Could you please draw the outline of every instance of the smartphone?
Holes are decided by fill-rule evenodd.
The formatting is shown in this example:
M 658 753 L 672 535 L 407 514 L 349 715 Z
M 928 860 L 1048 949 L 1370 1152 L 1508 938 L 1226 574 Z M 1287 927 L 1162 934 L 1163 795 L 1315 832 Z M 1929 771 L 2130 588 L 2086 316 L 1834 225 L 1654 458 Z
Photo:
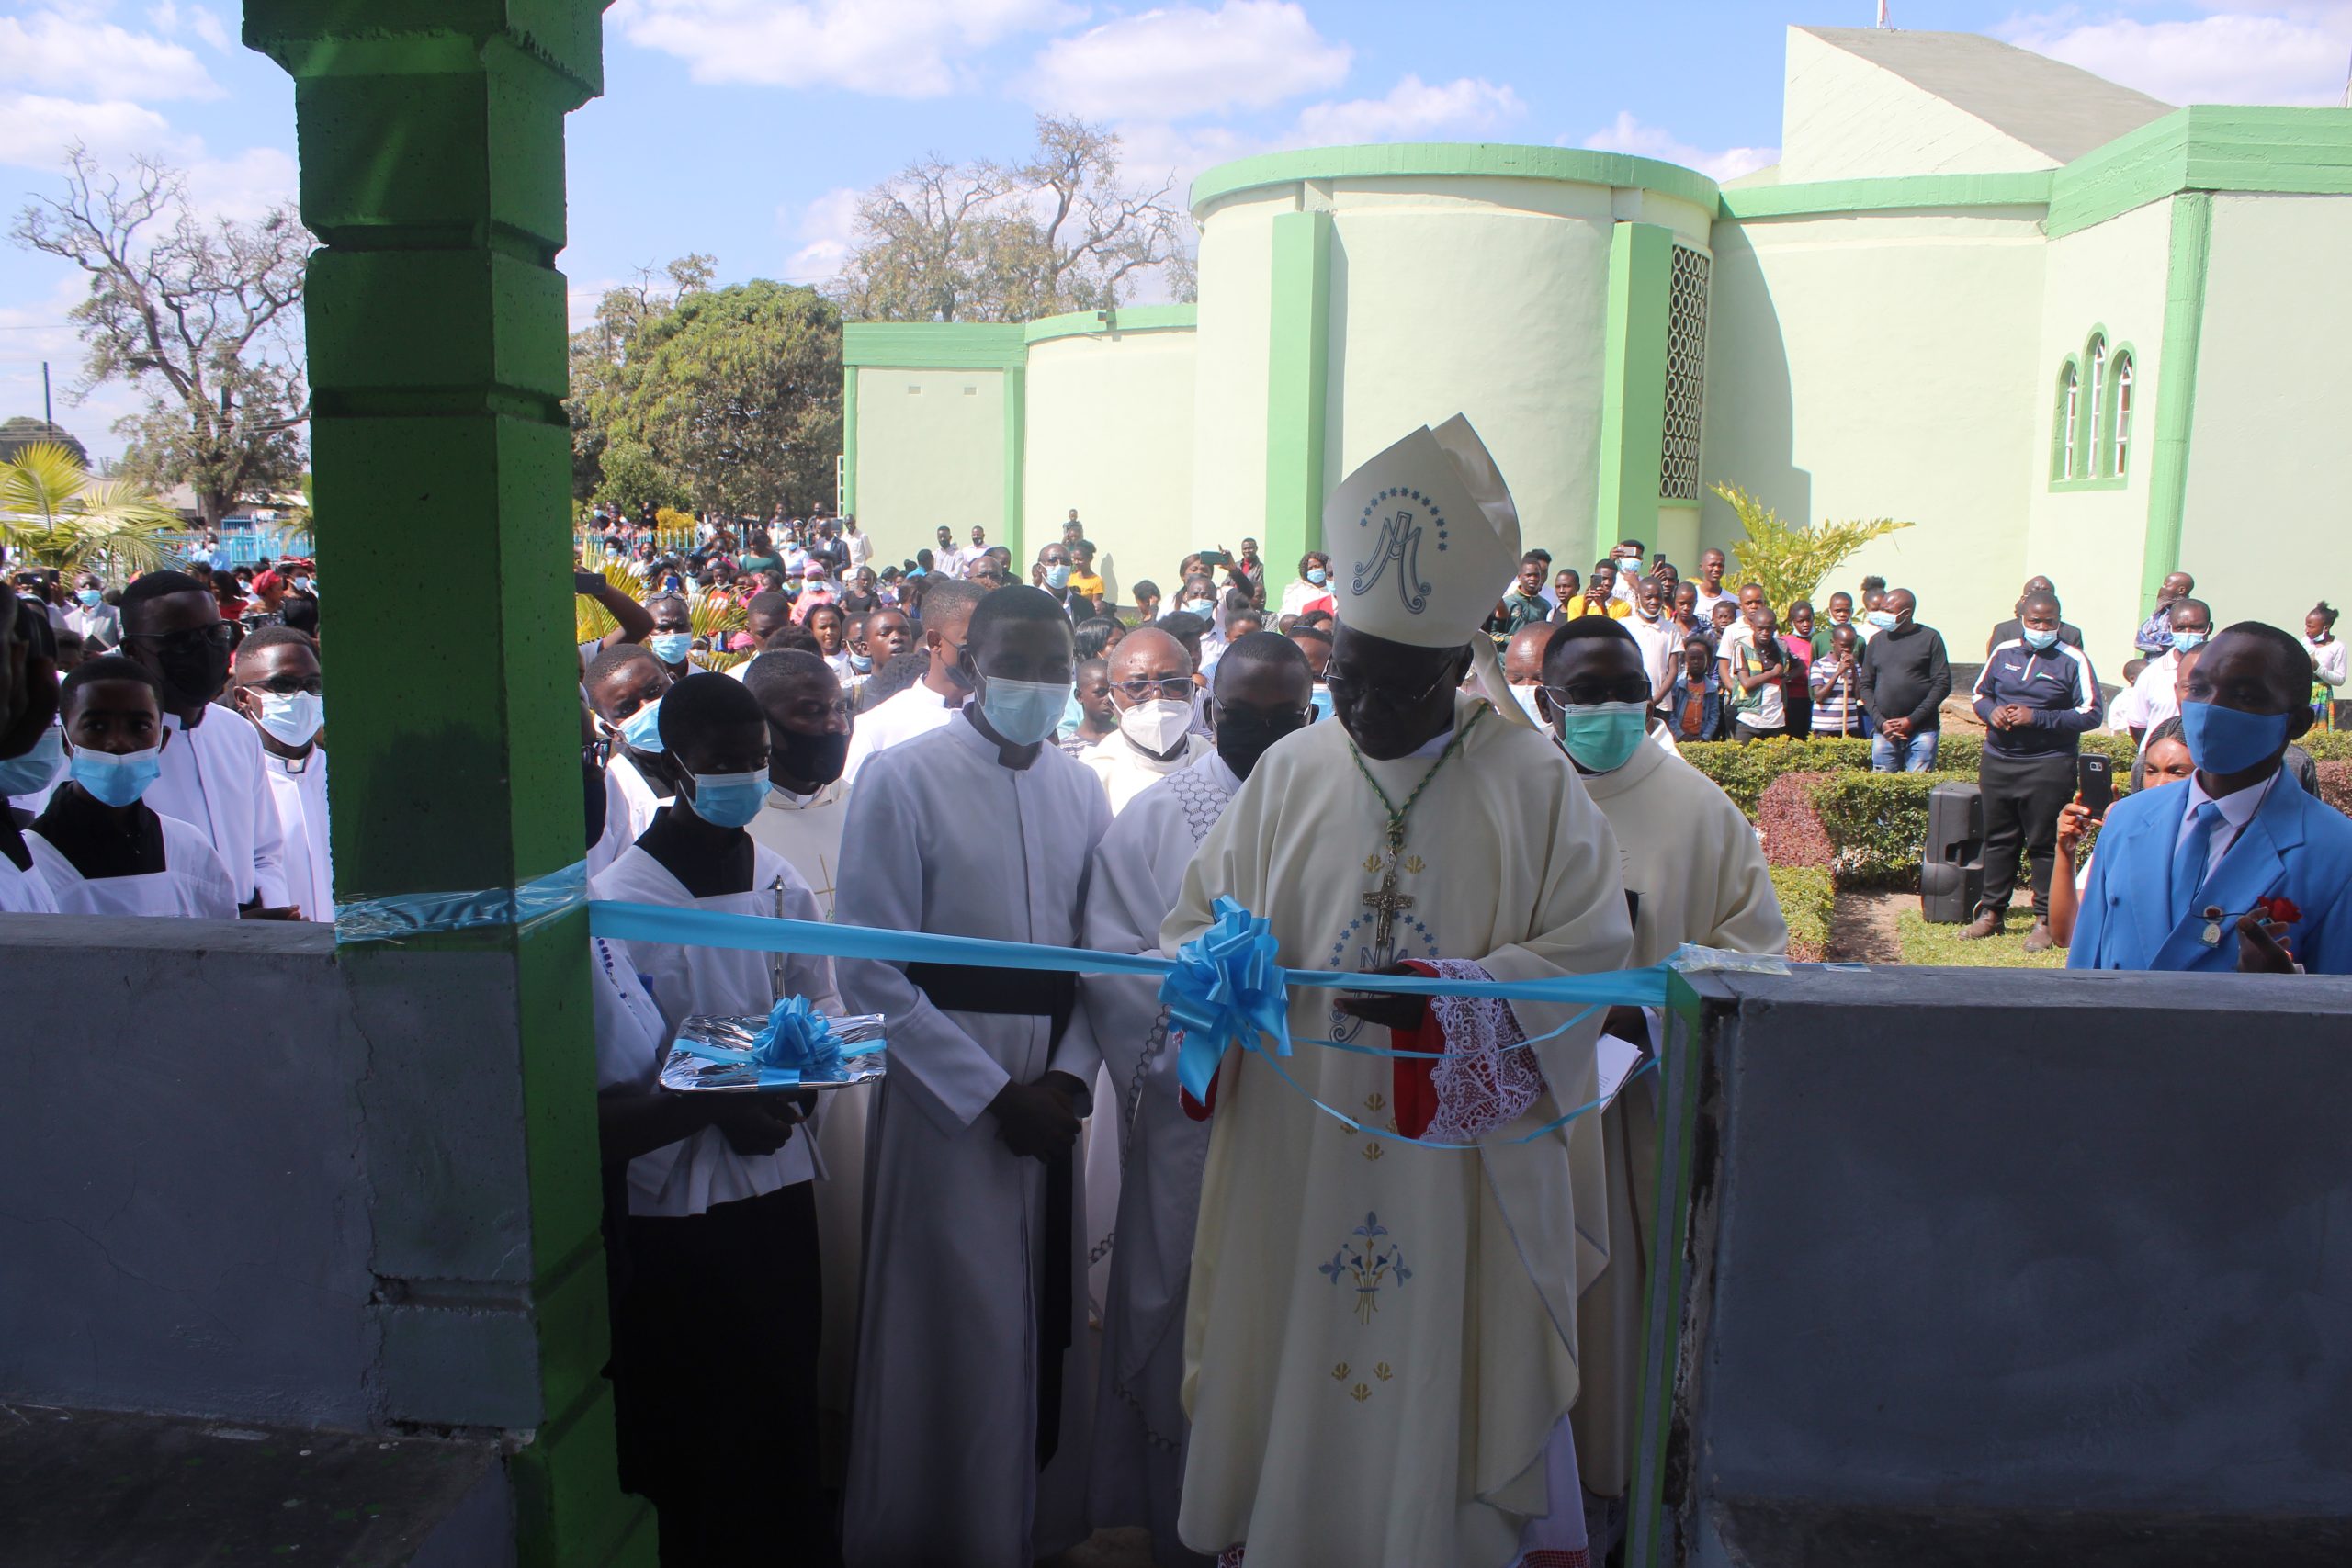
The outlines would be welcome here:
M 1230 567 L 1235 564 L 1233 556 L 1229 552 L 1216 550 L 1202 553 L 1200 558 L 1201 564 L 1206 568 Z
M 2093 820 L 2101 819 L 2113 800 L 2112 765 L 2109 759 L 2100 755 L 2086 753 L 2078 757 L 2078 789 L 2080 800 L 2088 809 Z

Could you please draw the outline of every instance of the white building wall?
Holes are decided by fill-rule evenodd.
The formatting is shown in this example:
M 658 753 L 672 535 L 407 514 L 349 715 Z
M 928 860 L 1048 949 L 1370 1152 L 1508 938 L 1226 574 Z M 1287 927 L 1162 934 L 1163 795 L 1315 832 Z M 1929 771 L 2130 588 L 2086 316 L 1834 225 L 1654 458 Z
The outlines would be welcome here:
M 857 405 L 859 468 L 856 509 L 861 527 L 875 538 L 877 565 L 898 562 L 934 545 L 934 528 L 946 524 L 959 547 L 968 544 L 970 526 L 985 526 L 990 542 L 1000 542 L 1003 513 L 1003 375 L 996 369 L 943 370 L 860 367 Z
M 1094 544 L 1110 598 L 1119 603 L 1137 578 L 1150 578 L 1172 597 L 1174 569 L 1192 546 L 1196 340 L 1190 329 L 1054 338 L 1031 344 L 1028 353 L 1024 503 L 1027 537 L 1033 541 L 1058 540 L 1060 525 L 1074 506 Z M 1229 530 L 1228 547 L 1254 529 L 1247 525 Z
M 1207 548 L 1250 533 L 1261 537 L 1266 503 L 1266 452 L 1272 286 L 1272 220 L 1298 207 L 1294 194 L 1287 190 L 1236 196 L 1204 214 L 1196 268 L 1198 293 L 1190 548 Z M 1275 562 L 1276 571 L 1285 571 L 1295 563 Z M 1164 592 L 1178 586 L 1162 581 Z

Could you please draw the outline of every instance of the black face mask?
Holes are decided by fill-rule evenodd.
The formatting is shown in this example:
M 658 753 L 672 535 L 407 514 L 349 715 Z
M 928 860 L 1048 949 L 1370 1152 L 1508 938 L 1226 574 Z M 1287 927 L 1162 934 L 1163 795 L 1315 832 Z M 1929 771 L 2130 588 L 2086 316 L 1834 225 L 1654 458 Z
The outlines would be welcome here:
M 214 700 L 226 683 L 232 652 L 226 641 L 172 637 L 157 644 L 157 660 L 166 708 L 187 708 Z
M 770 775 L 773 784 L 797 794 L 809 792 L 832 784 L 842 776 L 852 735 L 846 732 L 806 735 L 771 727 L 772 744 Z
M 1264 753 L 1277 741 L 1305 727 L 1313 715 L 1311 709 L 1275 720 L 1254 715 L 1232 713 L 1219 715 L 1215 740 L 1219 756 L 1239 779 L 1247 780 Z

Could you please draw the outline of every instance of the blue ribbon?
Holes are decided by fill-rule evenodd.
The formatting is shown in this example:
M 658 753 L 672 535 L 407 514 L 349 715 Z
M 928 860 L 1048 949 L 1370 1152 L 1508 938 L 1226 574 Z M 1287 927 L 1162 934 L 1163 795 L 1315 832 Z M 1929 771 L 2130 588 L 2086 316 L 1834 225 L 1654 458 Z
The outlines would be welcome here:
M 1182 1030 L 1177 1067 L 1180 1083 L 1197 1100 L 1205 1103 L 1222 1055 L 1230 1044 L 1287 1057 L 1291 1053 L 1287 1019 L 1286 971 L 1275 962 L 1279 945 L 1264 918 L 1253 916 L 1231 898 L 1218 897 L 1214 908 L 1215 920 L 1209 929 L 1182 947 L 1159 990 L 1159 1000 L 1169 1008 L 1171 1028 Z
M 396 940 L 436 932 L 510 926 L 524 933 L 564 914 L 586 901 L 587 882 L 585 862 L 577 862 L 514 887 L 399 895 L 336 903 L 334 919 L 338 942 Z
M 877 1054 L 886 1048 L 882 1040 L 845 1044 L 833 1035 L 829 1021 L 804 998 L 797 995 L 778 1000 L 750 1049 L 734 1049 L 681 1037 L 675 1049 L 706 1061 L 753 1069 L 757 1083 L 765 1086 L 797 1086 L 806 1077 L 830 1082 L 844 1077 L 844 1057 Z

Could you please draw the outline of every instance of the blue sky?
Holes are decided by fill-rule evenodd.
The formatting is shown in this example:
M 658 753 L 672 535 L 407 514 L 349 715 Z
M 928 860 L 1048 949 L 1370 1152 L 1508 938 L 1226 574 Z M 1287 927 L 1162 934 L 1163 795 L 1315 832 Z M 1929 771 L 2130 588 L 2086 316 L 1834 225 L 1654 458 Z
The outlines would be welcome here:
M 760 275 L 818 283 L 836 270 L 857 193 L 919 155 L 1015 157 L 1038 110 L 1077 111 L 1120 131 L 1135 175 L 1182 180 L 1226 157 L 1288 146 L 1403 140 L 1504 141 L 1613 147 L 1731 175 L 1772 162 L 1779 138 L 1782 33 L 1788 24 L 1866 25 L 1874 0 L 1788 7 L 1749 0 L 1687 0 L 1681 4 L 1407 4 L 1402 0 L 1170 0 L 1148 6 L 1069 0 L 619 0 L 606 15 L 606 96 L 572 117 L 570 134 L 571 246 L 562 258 L 578 318 L 602 288 L 689 250 L 716 254 L 722 282 Z M 35 193 L 53 191 L 64 144 L 76 136 L 110 161 L 148 151 L 187 167 L 198 209 L 249 217 L 293 193 L 292 84 L 276 66 L 236 42 L 237 9 L 227 0 L 0 0 L 0 188 L 11 215 Z M 2172 102 L 2336 103 L 2352 54 L 2352 0 L 2273 5 L 2177 0 L 2082 6 L 1893 2 L 1895 26 L 1989 33 L 2059 57 Z M 80 353 L 63 317 L 80 286 L 69 266 L 0 244 L 0 416 L 40 411 L 40 360 L 70 382 Z M 58 414 L 100 454 L 119 449 L 107 425 L 134 400 L 111 389 Z

